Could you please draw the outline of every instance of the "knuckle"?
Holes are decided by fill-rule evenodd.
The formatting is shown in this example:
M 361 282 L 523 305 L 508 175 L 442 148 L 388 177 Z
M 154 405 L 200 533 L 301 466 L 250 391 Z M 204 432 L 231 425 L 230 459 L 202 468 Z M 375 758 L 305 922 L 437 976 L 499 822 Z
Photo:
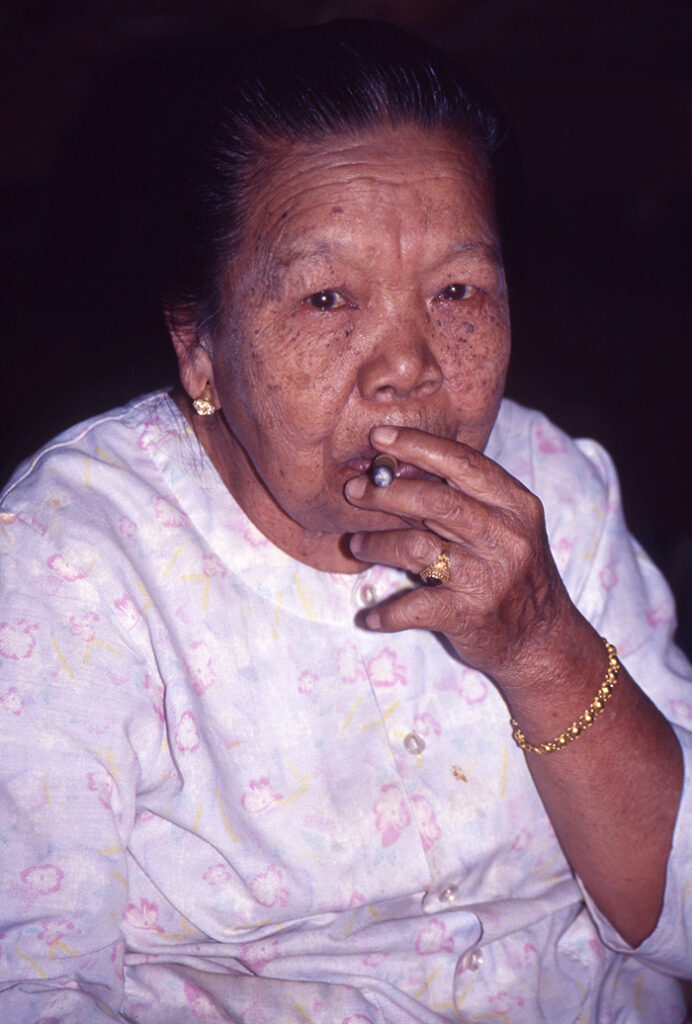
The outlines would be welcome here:
M 436 557 L 439 552 L 440 542 L 434 538 L 431 534 L 427 534 L 415 532 L 409 539 L 409 553 L 411 558 L 416 564 L 427 565 Z
M 432 501 L 432 510 L 437 518 L 449 521 L 453 521 L 460 516 L 461 510 L 458 491 L 446 486 L 438 489 Z

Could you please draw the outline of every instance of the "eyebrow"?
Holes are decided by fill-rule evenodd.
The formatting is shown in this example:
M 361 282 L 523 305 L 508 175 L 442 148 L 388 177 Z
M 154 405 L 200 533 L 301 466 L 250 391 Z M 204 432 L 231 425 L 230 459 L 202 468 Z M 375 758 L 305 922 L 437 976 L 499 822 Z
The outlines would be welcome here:
M 468 241 L 464 242 L 460 242 L 452 247 L 448 254 L 444 257 L 458 255 L 479 255 L 487 259 L 492 263 L 499 267 L 503 265 L 501 250 L 499 244 L 482 241 Z
M 304 262 L 308 263 L 320 258 L 339 256 L 348 251 L 346 246 L 338 240 L 331 241 L 323 240 L 308 248 L 303 248 L 293 244 L 279 246 L 270 253 L 271 261 L 276 267 L 285 268 Z M 452 257 L 460 255 L 480 256 L 499 267 L 504 265 L 499 244 L 476 240 L 478 241 L 461 241 L 450 248 L 442 257 L 440 262 Z

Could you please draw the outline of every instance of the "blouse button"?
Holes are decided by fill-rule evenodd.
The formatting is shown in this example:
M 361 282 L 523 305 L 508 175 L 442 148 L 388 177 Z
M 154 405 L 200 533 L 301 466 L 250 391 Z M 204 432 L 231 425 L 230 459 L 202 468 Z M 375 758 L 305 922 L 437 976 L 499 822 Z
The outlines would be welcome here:
M 377 599 L 377 594 L 373 584 L 366 583 L 361 587 L 359 595 L 362 603 L 366 606 L 371 606 L 375 604 Z
M 438 892 L 438 900 L 442 903 L 452 903 L 455 901 L 458 891 L 458 886 L 454 884 L 450 884 Z
M 475 971 L 483 964 L 483 956 L 482 951 L 478 948 L 474 948 L 465 955 L 462 961 L 463 968 L 468 970 Z
M 403 741 L 403 745 L 406 751 L 411 754 L 420 754 L 425 748 L 425 742 L 421 736 L 414 732 L 411 732 L 406 735 Z

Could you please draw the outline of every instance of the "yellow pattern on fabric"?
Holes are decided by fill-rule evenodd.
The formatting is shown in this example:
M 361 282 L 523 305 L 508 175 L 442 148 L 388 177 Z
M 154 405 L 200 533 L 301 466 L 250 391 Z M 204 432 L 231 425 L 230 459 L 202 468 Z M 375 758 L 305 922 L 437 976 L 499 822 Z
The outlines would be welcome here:
M 441 965 L 428 975 L 424 983 L 420 989 L 414 994 L 414 998 L 418 1001 L 420 998 L 428 988 L 432 982 L 438 975 L 442 969 Z
M 218 785 L 215 789 L 215 794 L 219 810 L 227 833 L 230 839 L 235 843 L 239 843 L 239 838 L 233 831 L 231 827 L 221 800 L 221 795 Z
M 70 668 L 59 646 L 55 637 L 51 637 L 51 642 L 55 650 L 58 657 L 71 679 L 75 679 L 74 674 Z
M 346 718 L 340 727 L 341 731 L 346 730 L 358 708 L 362 703 L 364 698 L 361 696 L 353 705 L 347 714 Z
M 26 955 L 16 946 L 15 949 L 19 957 L 20 957 L 32 966 L 38 975 L 42 978 L 46 978 L 47 976 L 46 972 L 32 959 Z
M 390 708 L 383 712 L 381 716 L 375 720 L 362 726 L 360 731 L 365 731 L 376 728 L 384 722 L 393 712 L 399 708 L 401 701 L 397 700 Z
M 293 579 L 295 589 L 303 605 L 308 621 L 312 622 L 316 621 L 314 610 L 296 576 Z

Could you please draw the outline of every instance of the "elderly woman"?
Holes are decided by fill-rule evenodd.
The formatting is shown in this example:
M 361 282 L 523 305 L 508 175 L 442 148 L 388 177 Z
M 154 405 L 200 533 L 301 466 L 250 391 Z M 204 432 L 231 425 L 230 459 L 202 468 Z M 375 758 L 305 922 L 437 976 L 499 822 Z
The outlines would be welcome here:
M 499 143 L 499 122 L 467 90 L 448 60 L 386 25 L 341 23 L 259 45 L 217 90 L 210 145 L 198 168 L 197 205 L 186 210 L 197 239 L 167 307 L 183 390 L 146 396 L 66 432 L 20 469 L 4 493 L 0 659 L 3 888 L 0 1017 L 11 1022 L 234 1021 L 250 1024 L 432 1024 L 439 1021 L 680 1022 L 685 1010 L 676 980 L 692 963 L 690 795 L 684 784 L 692 704 L 689 667 L 672 645 L 669 591 L 625 530 L 613 468 L 596 443 L 573 442 L 539 414 L 502 400 L 511 334 L 491 171 Z

